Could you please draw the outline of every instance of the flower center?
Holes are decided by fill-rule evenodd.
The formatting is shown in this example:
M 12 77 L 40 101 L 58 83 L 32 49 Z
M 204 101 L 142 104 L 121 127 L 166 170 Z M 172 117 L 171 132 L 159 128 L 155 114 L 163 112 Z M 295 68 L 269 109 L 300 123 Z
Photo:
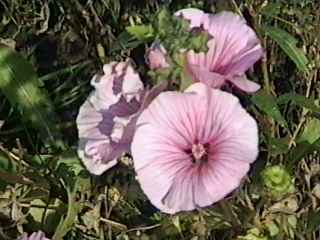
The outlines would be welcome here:
M 207 157 L 207 152 L 206 147 L 202 144 L 196 143 L 198 144 L 193 144 L 192 147 L 191 151 L 192 155 L 192 162 L 198 164 L 202 163 L 202 162 L 206 161 Z

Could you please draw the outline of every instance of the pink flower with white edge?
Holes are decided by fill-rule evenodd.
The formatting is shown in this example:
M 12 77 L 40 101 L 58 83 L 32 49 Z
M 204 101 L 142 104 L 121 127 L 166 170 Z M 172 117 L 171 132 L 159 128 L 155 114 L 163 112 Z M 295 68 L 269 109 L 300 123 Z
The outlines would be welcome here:
M 18 239 L 20 240 L 49 240 L 51 239 L 46 238 L 44 233 L 40 231 L 32 233 L 28 238 L 27 234 L 25 234 Z
M 149 90 L 145 90 L 142 82 L 139 76 L 128 62 L 121 62 L 119 63 L 113 62 L 103 66 L 104 75 L 97 75 L 91 80 L 91 84 L 95 89 L 80 108 L 76 123 L 77 124 L 79 139 L 78 154 L 89 172 L 96 175 L 100 175 L 107 170 L 117 164 L 119 158 L 125 153 L 130 152 L 130 148 L 136 125 L 136 120 L 145 107 L 162 91 L 166 88 L 166 84 L 161 84 L 156 86 Z
M 192 210 L 210 205 L 222 199 L 238 187 L 249 169 L 251 163 L 255 161 L 258 154 L 258 133 L 256 121 L 246 111 L 240 104 L 238 99 L 233 95 L 217 89 L 213 89 L 201 83 L 193 83 L 184 93 L 167 91 L 160 94 L 152 102 L 142 113 L 138 119 L 137 126 L 131 147 L 131 151 L 138 180 L 144 192 L 153 204 L 162 211 L 171 214 L 182 211 Z
M 247 79 L 245 72 L 252 67 L 254 63 L 262 57 L 263 51 L 259 39 L 253 30 L 248 26 L 243 18 L 231 12 L 223 12 L 216 14 L 208 14 L 198 9 L 189 8 L 178 11 L 176 15 L 190 21 L 190 29 L 203 28 L 212 38 L 207 42 L 208 49 L 208 53 L 196 53 L 190 50 L 187 54 L 188 69 L 195 81 L 199 81 L 204 83 L 213 88 L 219 88 L 228 82 L 245 92 L 256 92 L 261 86 Z
M 119 157 L 124 153 L 129 151 L 134 129 L 136 117 L 141 105 L 141 101 L 144 88 L 139 76 L 128 62 L 121 62 L 119 63 L 113 62 L 103 66 L 104 75 L 100 76 L 96 75 L 90 82 L 95 89 L 81 107 L 77 118 L 77 122 L 79 141 L 78 153 L 88 171 L 94 174 L 99 175 L 116 164 Z

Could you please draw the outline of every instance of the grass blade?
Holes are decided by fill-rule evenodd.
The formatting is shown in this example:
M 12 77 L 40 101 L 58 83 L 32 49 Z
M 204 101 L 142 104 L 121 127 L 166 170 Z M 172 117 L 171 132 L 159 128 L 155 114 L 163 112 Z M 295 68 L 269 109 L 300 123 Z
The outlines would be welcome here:
M 31 122 L 31 123 L 35 129 L 39 130 L 45 140 L 49 140 L 49 142 L 55 144 L 57 139 L 58 133 L 54 121 L 55 117 L 53 105 L 47 95 L 47 92 L 39 86 L 39 82 L 36 73 L 31 64 L 18 53 L 11 49 L 2 45 L 0 48 L 0 89 L 10 102 L 12 105 L 16 105 L 22 112 L 21 116 L 24 121 Z
M 298 48 L 296 45 L 298 41 L 291 35 L 285 31 L 276 27 L 266 27 L 265 32 L 266 30 L 266 35 L 270 36 L 280 47 L 288 56 L 295 64 L 300 71 L 307 73 L 308 71 L 308 60 L 302 49 Z

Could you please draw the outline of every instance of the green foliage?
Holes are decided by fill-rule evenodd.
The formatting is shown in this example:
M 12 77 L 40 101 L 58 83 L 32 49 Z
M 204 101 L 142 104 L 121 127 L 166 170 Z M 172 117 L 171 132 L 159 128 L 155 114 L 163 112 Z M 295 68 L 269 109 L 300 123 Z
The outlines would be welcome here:
M 316 151 L 319 151 L 320 147 L 320 139 L 317 140 L 311 144 L 308 142 L 301 142 L 297 144 L 295 148 L 291 151 L 288 157 L 289 157 L 290 161 L 288 164 L 291 166 L 292 166 L 309 154 L 310 154 Z
M 193 50 L 196 52 L 205 52 L 208 50 L 206 42 L 210 39 L 207 33 L 199 31 L 199 33 L 195 34 L 189 31 L 189 25 L 188 21 L 176 16 L 168 11 L 168 10 L 164 8 L 159 11 L 157 15 L 157 19 L 154 24 L 155 34 L 154 40 L 162 43 L 165 48 L 168 52 L 170 56 L 179 53 L 181 49 L 188 50 Z
M 285 127 L 289 127 L 286 121 L 282 115 L 277 104 L 277 100 L 270 94 L 265 91 L 266 90 L 261 90 L 258 94 L 254 95 L 251 99 L 254 104 L 268 116 L 275 120 L 276 121 L 280 124 Z
M 5 154 L 1 153 L 0 154 L 0 169 L 8 172 L 15 173 L 17 171 L 17 167 L 18 167 L 17 163 L 15 162 L 7 156 Z
M 265 29 L 265 33 L 273 39 L 296 65 L 299 70 L 306 73 L 308 72 L 308 60 L 305 54 L 301 49 L 296 46 L 298 41 L 292 36 L 284 30 L 276 27 L 266 27 Z
M 126 30 L 132 35 L 139 40 L 144 41 L 146 41 L 153 38 L 154 36 L 154 30 L 152 26 L 150 25 L 138 25 L 136 26 L 130 26 L 126 27 Z
M 8 99 L 11 103 L 21 109 L 21 116 L 23 120 L 30 121 L 42 134 L 44 138 L 55 144 L 57 139 L 58 131 L 56 128 L 56 123 L 54 122 L 55 116 L 52 103 L 48 97 L 45 89 L 40 88 L 39 82 L 35 71 L 31 65 L 21 55 L 9 48 L 1 45 L 0 50 L 0 73 L 1 79 L 0 84 L 0 88 L 2 92 Z
M 268 238 L 262 234 L 260 233 L 259 229 L 255 228 L 248 230 L 247 234 L 245 236 L 241 236 L 236 239 L 240 240 L 268 240 Z
M 68 177 L 68 179 L 65 186 L 67 191 L 68 197 L 68 208 L 66 216 L 60 222 L 56 229 L 54 234 L 52 238 L 52 240 L 58 240 L 63 239 L 63 238 L 73 227 L 75 223 L 77 215 L 78 215 L 83 208 L 83 204 L 78 202 L 77 199 L 77 193 L 79 192 L 83 192 L 87 191 L 90 187 L 90 182 L 88 178 L 87 177 L 85 178 L 79 175 L 78 175 L 76 179 L 72 179 Z
M 316 118 L 313 118 L 309 120 L 305 126 L 304 130 L 299 138 L 299 141 L 302 142 L 306 141 L 307 142 L 310 144 L 312 144 L 318 140 L 319 138 L 320 140 L 320 120 Z
M 284 94 L 278 97 L 277 102 L 277 104 L 281 105 L 283 104 L 287 104 L 288 102 L 292 102 L 292 103 L 310 110 L 316 112 L 320 112 L 320 107 L 317 105 L 315 100 L 311 98 L 306 98 L 305 96 L 297 94 L 289 93 L 285 94 Z

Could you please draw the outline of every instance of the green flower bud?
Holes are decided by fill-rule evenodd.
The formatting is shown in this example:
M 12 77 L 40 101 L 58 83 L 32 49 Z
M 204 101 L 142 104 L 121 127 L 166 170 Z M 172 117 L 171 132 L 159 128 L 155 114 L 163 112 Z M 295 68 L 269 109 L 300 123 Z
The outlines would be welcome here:
M 262 177 L 264 184 L 272 195 L 277 198 L 287 194 L 289 193 L 293 193 L 295 189 L 294 184 L 294 180 L 286 170 L 284 167 L 277 165 L 275 166 L 267 167 L 262 173 Z

